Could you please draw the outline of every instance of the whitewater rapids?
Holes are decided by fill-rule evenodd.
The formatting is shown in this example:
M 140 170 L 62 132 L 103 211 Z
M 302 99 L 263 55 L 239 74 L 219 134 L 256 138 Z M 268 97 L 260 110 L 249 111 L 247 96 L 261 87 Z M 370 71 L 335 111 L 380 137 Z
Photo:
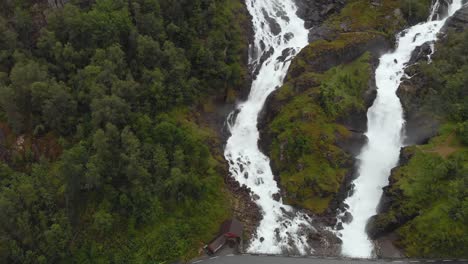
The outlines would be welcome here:
M 308 247 L 304 231 L 306 229 L 312 229 L 311 220 L 306 214 L 296 212 L 293 208 L 273 199 L 273 195 L 278 193 L 279 189 L 271 171 L 269 158 L 258 149 L 259 132 L 257 128 L 257 118 L 269 94 L 282 85 L 292 59 L 300 50 L 308 44 L 308 31 L 304 26 L 304 21 L 296 15 L 297 8 L 292 0 L 246 0 L 247 8 L 251 15 L 255 34 L 254 44 L 251 48 L 249 61 L 254 73 L 258 73 L 252 84 L 250 93 L 246 101 L 238 105 L 237 110 L 228 117 L 228 124 L 231 135 L 227 142 L 224 155 L 229 163 L 230 174 L 242 185 L 246 185 L 254 193 L 255 201 L 260 208 L 263 217 L 256 232 L 256 236 L 250 242 L 247 251 L 258 253 L 276 253 L 291 252 L 303 254 L 309 254 L 313 251 Z
M 370 258 L 375 256 L 373 244 L 369 239 L 365 229 L 368 219 L 377 213 L 377 208 L 382 192 L 382 188 L 387 185 L 391 169 L 397 165 L 399 157 L 400 149 L 403 145 L 403 132 L 404 120 L 402 107 L 396 92 L 400 84 L 412 52 L 419 46 L 427 42 L 433 42 L 437 40 L 437 35 L 445 23 L 447 17 L 437 20 L 431 18 L 438 18 L 434 13 L 439 4 L 436 0 L 430 16 L 427 22 L 416 25 L 401 32 L 397 38 L 397 46 L 395 50 L 382 56 L 375 74 L 377 89 L 377 96 L 372 106 L 367 112 L 368 124 L 368 130 L 366 134 L 368 141 L 358 158 L 360 162 L 358 173 L 358 177 L 354 182 L 354 194 L 344 201 L 350 206 L 349 211 L 354 219 L 348 224 L 344 224 L 341 232 L 343 244 L 342 249 L 342 254 L 351 257 Z M 449 17 L 462 7 L 462 0 L 453 0 L 449 7 L 448 13 Z

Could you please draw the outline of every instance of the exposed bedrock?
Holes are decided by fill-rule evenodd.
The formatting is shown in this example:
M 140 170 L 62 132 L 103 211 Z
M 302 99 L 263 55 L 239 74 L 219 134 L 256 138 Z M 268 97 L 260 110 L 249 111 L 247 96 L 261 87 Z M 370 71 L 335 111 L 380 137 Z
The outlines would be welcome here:
M 305 28 L 311 28 L 315 26 L 319 25 L 330 15 L 340 10 L 344 6 L 345 2 L 344 0 L 295 0 L 296 4 L 298 7 L 298 13 L 297 11 L 298 16 L 305 20 Z
M 286 79 L 285 87 L 276 91 L 269 96 L 259 117 L 259 129 L 261 134 L 260 147 L 263 152 L 271 155 L 272 160 L 271 165 L 276 179 L 282 187 L 284 182 L 281 175 L 286 173 L 286 168 L 280 164 L 287 162 L 288 150 L 291 144 L 290 139 L 279 139 L 281 132 L 272 130 L 271 125 L 282 111 L 297 100 L 308 100 L 308 106 L 313 109 L 321 107 L 320 91 L 325 82 L 321 75 L 326 76 L 330 75 L 330 69 L 337 67 L 352 67 L 347 65 L 356 61 L 363 56 L 369 56 L 358 66 L 366 68 L 363 87 L 354 99 L 361 103 L 363 107 L 350 107 L 335 117 L 327 117 L 324 122 L 337 129 L 333 135 L 327 135 L 325 131 L 321 131 L 325 126 L 318 125 L 316 132 L 320 134 L 316 140 L 326 142 L 319 146 L 313 146 L 308 155 L 317 156 L 336 170 L 336 179 L 329 179 L 335 183 L 337 187 L 318 190 L 308 198 L 298 198 L 302 195 L 291 191 L 293 188 L 282 188 L 282 195 L 287 202 L 295 204 L 298 199 L 310 199 L 323 205 L 319 208 L 313 206 L 308 208 L 314 213 L 319 213 L 325 218 L 334 216 L 335 212 L 346 197 L 352 180 L 355 174 L 355 158 L 367 140 L 364 134 L 367 126 L 367 108 L 371 106 L 376 96 L 376 87 L 373 73 L 378 63 L 377 58 L 386 50 L 390 49 L 390 42 L 380 34 L 361 32 L 353 33 L 341 33 L 331 42 L 321 40 L 311 44 L 300 53 L 293 63 Z M 294 118 L 291 122 L 314 127 L 316 122 L 323 122 L 314 119 L 313 115 L 320 115 L 321 110 L 317 113 L 310 112 L 309 118 L 305 112 L 299 119 Z M 293 170 L 300 174 L 310 165 L 305 162 L 298 162 Z M 284 97 L 282 89 L 292 89 L 291 93 Z M 300 137 L 302 133 L 308 133 L 312 131 L 297 131 L 295 136 Z M 299 181 L 298 185 L 305 184 L 304 188 L 315 188 Z M 296 204 L 303 208 L 307 202 Z M 335 226 L 336 222 L 330 222 L 331 226 Z M 359 71 L 363 69 L 355 69 Z
M 468 6 L 465 6 L 449 19 L 442 30 L 438 43 L 435 43 L 435 50 L 433 55 L 431 47 L 434 43 L 426 43 L 415 50 L 412 54 L 409 67 L 405 71 L 407 76 L 402 82 L 397 92 L 403 107 L 406 121 L 406 145 L 418 145 L 403 148 L 400 153 L 399 166 L 393 169 L 389 180 L 389 185 L 385 187 L 378 209 L 378 215 L 373 216 L 369 221 L 366 229 L 370 237 L 378 241 L 397 234 L 396 230 L 400 230 L 423 212 L 411 208 L 404 194 L 401 182 L 415 174 L 404 171 L 417 166 L 425 167 L 410 161 L 422 156 L 421 145 L 426 143 L 432 138 L 440 135 L 440 124 L 447 122 L 444 118 L 442 113 L 432 105 L 430 78 L 424 70 L 424 64 L 428 62 L 430 56 L 434 60 L 432 64 L 446 57 L 437 51 L 448 48 L 443 46 L 450 42 L 447 36 L 447 32 L 454 31 L 458 33 L 468 29 Z M 411 184 L 415 180 L 410 181 L 406 180 Z M 402 245 L 397 243 L 394 245 Z
M 415 153 L 408 147 L 401 149 L 399 163 L 400 165 L 392 170 L 389 179 L 389 185 L 383 188 L 383 193 L 378 208 L 378 214 L 370 218 L 366 228 L 367 233 L 371 239 L 375 240 L 387 235 L 416 216 L 412 214 L 407 215 L 399 210 L 394 210 L 395 214 L 389 215 L 384 213 L 400 207 L 401 205 L 399 202 L 403 194 L 401 189 L 395 186 L 397 174 L 397 170 L 401 167 L 406 165 Z
M 463 7 L 455 13 L 452 17 L 448 18 L 446 23 L 442 29 L 442 33 L 446 33 L 447 31 L 451 29 L 456 31 L 457 32 L 461 32 L 468 28 L 468 5 L 466 5 L 467 1 L 465 1 L 465 6 Z
M 427 62 L 432 52 L 431 43 L 427 43 L 417 48 L 412 54 L 409 64 L 410 65 L 405 71 L 406 75 L 397 91 L 397 94 L 401 101 L 405 116 L 406 123 L 405 126 L 406 137 L 404 142 L 406 145 L 417 144 L 422 144 L 437 134 L 440 125 L 439 121 L 432 112 L 423 107 L 425 103 L 425 96 L 429 91 L 426 89 L 427 77 L 418 72 L 418 63 Z M 442 30 L 441 35 L 443 36 L 449 31 L 453 30 L 457 32 L 461 32 L 468 28 L 468 5 L 460 9 L 451 17 L 447 21 Z

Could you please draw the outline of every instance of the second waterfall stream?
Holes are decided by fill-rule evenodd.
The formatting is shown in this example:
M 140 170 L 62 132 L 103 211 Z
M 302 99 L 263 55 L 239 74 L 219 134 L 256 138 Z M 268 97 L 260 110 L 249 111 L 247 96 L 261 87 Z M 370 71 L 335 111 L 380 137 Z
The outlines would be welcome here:
M 419 46 L 427 42 L 433 42 L 437 39 L 437 35 L 445 23 L 447 17 L 432 21 L 432 17 L 438 17 L 431 14 L 429 21 L 416 25 L 401 32 L 397 37 L 397 45 L 395 51 L 382 55 L 375 76 L 378 93 L 373 105 L 368 111 L 368 130 L 366 134 L 368 142 L 359 156 L 360 164 L 358 171 L 358 177 L 354 182 L 354 193 L 344 202 L 350 206 L 349 211 L 353 217 L 352 222 L 343 225 L 344 229 L 341 231 L 343 243 L 342 252 L 346 256 L 366 258 L 374 257 L 373 244 L 369 239 L 365 230 L 368 219 L 377 213 L 377 208 L 382 192 L 382 188 L 387 185 L 391 169 L 397 165 L 403 140 L 402 134 L 404 122 L 402 107 L 396 92 L 401 82 L 405 69 L 413 51 Z M 462 0 L 453 0 L 448 9 L 448 18 L 462 7 Z M 436 7 L 440 4 L 436 1 L 433 5 Z
M 272 196 L 280 191 L 270 168 L 269 159 L 258 149 L 259 132 L 257 128 L 257 119 L 268 95 L 281 86 L 286 75 L 292 59 L 300 50 L 308 44 L 308 31 L 304 26 L 304 21 L 296 15 L 297 8 L 292 0 L 246 0 L 246 4 L 252 19 L 255 36 L 253 47 L 251 47 L 250 64 L 257 74 L 252 84 L 248 99 L 237 107 L 236 116 L 233 112 L 228 119 L 228 123 L 231 135 L 227 142 L 224 155 L 229 162 L 231 174 L 241 185 L 245 184 L 253 192 L 263 217 L 256 232 L 256 236 L 250 243 L 248 252 L 265 253 L 281 253 L 286 251 L 304 254 L 312 253 L 307 244 L 303 230 L 312 228 L 310 223 L 311 219 L 306 215 L 296 211 L 280 201 L 276 201 Z

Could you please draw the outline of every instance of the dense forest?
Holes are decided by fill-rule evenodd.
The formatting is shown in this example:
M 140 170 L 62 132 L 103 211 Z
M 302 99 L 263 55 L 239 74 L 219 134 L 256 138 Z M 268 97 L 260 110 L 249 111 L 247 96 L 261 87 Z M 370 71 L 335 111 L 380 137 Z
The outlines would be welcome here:
M 198 248 L 216 232 L 219 224 L 229 214 L 226 195 L 222 194 L 223 180 L 219 173 L 219 164 L 206 144 L 211 132 L 195 123 L 190 116 L 194 107 L 208 94 L 223 94 L 227 88 L 240 86 L 246 73 L 241 61 L 244 42 L 238 23 L 233 23 L 235 14 L 242 6 L 239 0 L 73 0 L 63 5 L 58 1 L 41 1 L 0 1 L 0 213 L 0 263 L 160 263 L 194 256 Z
M 0 0 L 0 263 L 169 263 L 189 260 L 201 253 L 200 249 L 215 236 L 221 222 L 232 215 L 232 195 L 223 181 L 227 165 L 218 152 L 222 148 L 218 133 L 201 121 L 204 109 L 215 109 L 210 98 L 215 97 L 232 102 L 249 81 L 246 57 L 248 31 L 242 23 L 248 20 L 242 0 Z M 264 151 L 269 156 L 285 202 L 319 216 L 336 218 L 335 210 L 353 173 L 356 151 L 350 142 L 362 140 L 361 134 L 365 132 L 367 109 L 375 98 L 373 77 L 378 58 L 384 50 L 391 49 L 398 31 L 427 18 L 431 1 L 425 0 L 348 0 L 327 11 L 309 37 L 318 37 L 294 59 L 284 85 L 268 98 L 266 108 L 271 111 L 259 122 Z M 410 104 L 439 123 L 438 134 L 425 144 L 407 147 L 402 150 L 400 166 L 394 169 L 385 192 L 391 199 L 390 205 L 372 220 L 371 236 L 397 234 L 396 245 L 411 257 L 467 256 L 468 233 L 468 33 L 451 33 L 437 44 L 431 63 L 420 62 L 409 68 L 424 87 L 415 94 L 399 94 L 404 107 Z

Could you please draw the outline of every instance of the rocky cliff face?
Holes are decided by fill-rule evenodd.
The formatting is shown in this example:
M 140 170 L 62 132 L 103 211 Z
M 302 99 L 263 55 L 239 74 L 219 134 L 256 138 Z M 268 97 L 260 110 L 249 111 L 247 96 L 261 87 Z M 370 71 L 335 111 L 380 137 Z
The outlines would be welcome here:
M 338 12 L 345 4 L 345 0 L 295 0 L 296 4 L 298 7 L 298 16 L 305 20 L 305 28 L 311 28 L 315 26 L 321 25 L 323 21 L 325 21 L 327 17 L 333 14 Z
M 334 216 L 336 209 L 344 206 L 341 201 L 346 198 L 355 169 L 355 158 L 366 141 L 365 134 L 367 122 L 367 108 L 371 106 L 376 94 L 375 89 L 374 71 L 380 55 L 392 47 L 394 33 L 406 26 L 399 4 L 389 1 L 373 1 L 371 5 L 366 1 L 355 0 L 344 3 L 333 1 L 326 2 L 301 0 L 299 5 L 305 6 L 301 14 L 311 27 L 309 38 L 311 42 L 293 61 L 284 86 L 270 95 L 259 119 L 259 129 L 261 133 L 260 147 L 271 159 L 272 168 L 282 188 L 282 195 L 286 202 L 309 210 L 313 213 L 323 215 L 327 219 Z M 334 226 L 334 221 L 327 221 Z
M 427 88 L 427 77 L 419 73 L 419 64 L 428 61 L 432 52 L 431 43 L 426 43 L 413 52 L 410 62 L 411 66 L 406 69 L 406 73 L 408 77 L 403 80 L 397 92 L 404 110 L 406 123 L 405 127 L 406 133 L 405 144 L 409 145 L 414 144 L 422 144 L 436 135 L 440 125 L 440 122 L 433 112 L 426 109 L 422 106 L 427 103 L 425 99 L 426 95 L 430 92 Z M 441 35 L 445 35 L 450 31 L 461 32 L 468 28 L 468 5 L 456 12 L 456 14 L 448 19 L 442 30 Z
M 434 99 L 444 100 L 447 95 L 433 89 L 437 87 L 445 91 L 451 89 L 446 93 L 454 92 L 460 84 L 450 85 L 444 80 L 437 86 L 433 86 L 433 77 L 424 68 L 436 64 L 434 67 L 443 70 L 445 74 L 455 74 L 460 68 L 465 66 L 463 59 L 455 59 L 459 65 L 449 65 L 455 63 L 452 58 L 447 58 L 451 49 L 456 49 L 456 45 L 461 46 L 465 45 L 452 41 L 455 36 L 460 37 L 468 31 L 468 6 L 465 6 L 448 20 L 442 31 L 440 40 L 435 46 L 435 53 L 432 54 L 431 43 L 426 43 L 413 52 L 409 67 L 405 70 L 408 77 L 402 82 L 397 92 L 403 106 L 406 122 L 406 144 L 416 146 L 404 147 L 401 152 L 399 166 L 393 169 L 389 181 L 389 185 L 384 188 L 384 192 L 380 203 L 379 214 L 370 219 L 367 230 L 371 238 L 379 240 L 387 235 L 396 236 L 398 240 L 397 244 L 403 247 L 409 254 L 418 256 L 432 253 L 420 251 L 424 247 L 423 242 L 414 248 L 405 241 L 412 241 L 413 236 L 427 237 L 428 230 L 419 230 L 407 231 L 411 228 L 417 227 L 420 218 L 438 214 L 436 207 L 444 203 L 439 200 L 433 209 L 428 202 L 420 207 L 410 204 L 420 198 L 427 187 L 433 195 L 432 199 L 437 202 L 437 195 L 442 192 L 449 184 L 443 180 L 443 172 L 434 172 L 434 159 L 439 166 L 450 159 L 454 153 L 459 153 L 457 162 L 462 164 L 466 157 L 463 153 L 465 147 L 453 143 L 456 133 L 453 128 L 447 127 L 448 110 L 444 107 L 440 108 Z M 466 88 L 464 93 L 458 93 L 453 102 L 444 104 L 456 104 L 460 101 L 466 100 Z M 429 181 L 414 194 L 413 190 L 421 179 L 426 179 Z M 448 71 L 441 69 L 441 65 L 450 66 L 454 68 Z M 456 57 L 466 55 L 454 51 L 456 55 L 450 55 Z M 456 226 L 456 218 L 451 218 L 452 224 Z M 427 65 L 430 55 L 433 60 L 430 65 Z M 456 171 L 449 174 L 456 178 Z M 439 230 L 430 230 L 431 234 Z M 426 228 L 431 224 L 425 223 Z M 422 176 L 417 175 L 424 171 Z M 436 185 L 430 187 L 430 183 Z M 450 31 L 455 33 L 450 35 Z
M 468 28 L 468 6 L 465 5 L 465 6 L 456 12 L 453 16 L 448 19 L 442 30 L 443 35 L 444 34 L 448 32 L 446 31 L 453 30 L 457 32 L 461 32 Z M 465 3 L 466 4 L 466 0 Z

